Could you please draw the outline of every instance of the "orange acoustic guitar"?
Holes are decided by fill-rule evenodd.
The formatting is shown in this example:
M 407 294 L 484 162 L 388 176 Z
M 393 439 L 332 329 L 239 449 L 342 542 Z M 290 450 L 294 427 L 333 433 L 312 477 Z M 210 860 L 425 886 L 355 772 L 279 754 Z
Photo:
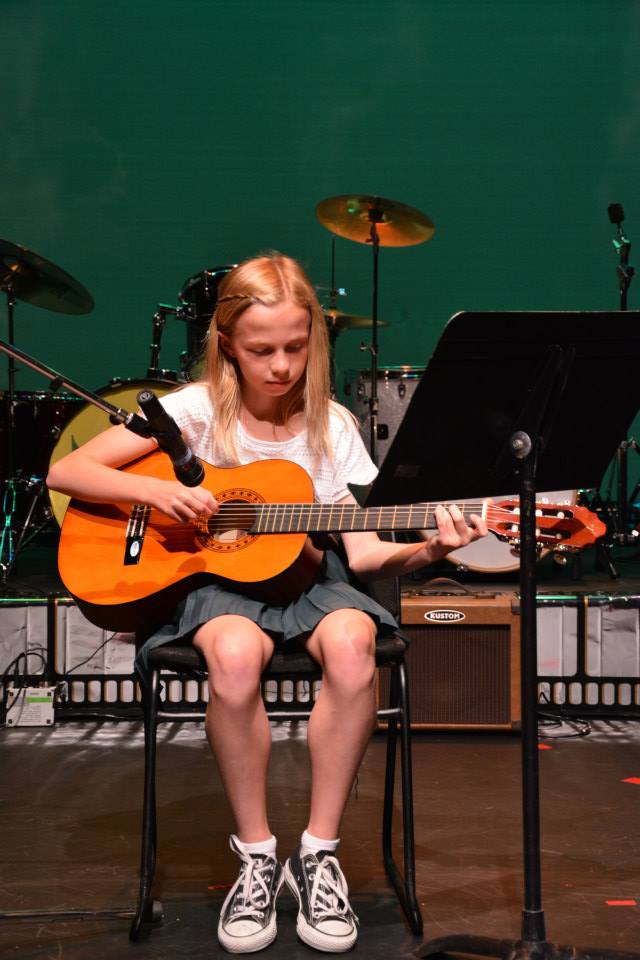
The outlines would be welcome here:
M 370 530 L 414 530 L 432 527 L 435 504 L 360 508 L 355 505 L 314 504 L 311 478 L 302 467 L 285 460 L 265 460 L 234 468 L 217 468 L 205 463 L 205 484 L 221 505 L 218 514 L 188 523 L 176 522 L 150 507 L 122 503 L 101 505 L 72 499 L 62 525 L 58 565 L 64 583 L 90 621 L 108 629 L 129 631 L 149 628 L 166 620 L 177 602 L 193 588 L 221 577 L 227 587 L 280 604 L 287 604 L 312 582 L 322 558 L 322 548 L 314 544 L 314 534 Z M 537 504 L 537 542 L 546 549 L 577 550 L 592 543 L 606 531 L 598 517 L 581 506 Z M 464 514 L 483 514 L 490 530 L 503 540 L 519 541 L 518 501 L 464 503 Z M 159 450 L 123 467 L 124 472 L 174 479 L 170 460 Z

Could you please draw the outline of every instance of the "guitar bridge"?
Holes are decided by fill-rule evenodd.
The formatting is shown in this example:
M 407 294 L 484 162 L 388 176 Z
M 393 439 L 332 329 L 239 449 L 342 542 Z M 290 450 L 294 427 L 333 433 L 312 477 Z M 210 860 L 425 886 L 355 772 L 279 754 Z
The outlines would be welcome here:
M 144 539 L 150 516 L 151 508 L 145 505 L 139 504 L 134 504 L 131 513 L 127 526 L 125 547 L 124 562 L 124 566 L 135 565 L 139 563 L 144 543 Z

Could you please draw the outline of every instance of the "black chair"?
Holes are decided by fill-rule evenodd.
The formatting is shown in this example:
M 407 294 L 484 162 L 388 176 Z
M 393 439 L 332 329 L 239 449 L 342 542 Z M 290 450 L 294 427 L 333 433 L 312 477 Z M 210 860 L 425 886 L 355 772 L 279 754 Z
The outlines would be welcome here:
M 415 856 L 409 702 L 405 653 L 409 643 L 399 630 L 390 637 L 378 637 L 376 643 L 376 666 L 390 670 L 388 707 L 378 709 L 378 719 L 387 723 L 387 745 L 382 828 L 382 852 L 385 869 L 413 934 L 420 935 L 424 928 L 415 888 Z M 163 918 L 162 904 L 152 894 L 157 848 L 156 815 L 156 735 L 158 723 L 167 720 L 192 720 L 204 717 L 206 703 L 201 700 L 185 709 L 179 704 L 171 704 L 161 693 L 162 685 L 176 678 L 205 680 L 206 664 L 199 651 L 190 646 L 166 644 L 152 651 L 149 658 L 149 672 L 141 684 L 144 715 L 145 743 L 145 767 L 139 900 L 130 931 L 130 939 L 135 941 Z M 308 704 L 292 701 L 282 694 L 283 681 L 309 681 L 309 690 L 313 682 L 321 678 L 321 671 L 317 663 L 303 650 L 291 652 L 276 651 L 263 675 L 263 691 L 268 681 L 275 681 L 277 696 L 275 700 L 270 698 L 274 684 L 270 684 L 265 704 L 269 717 L 275 720 L 307 719 L 314 703 L 310 696 Z M 398 868 L 392 855 L 392 826 L 397 744 L 399 737 L 400 743 L 404 875 Z M 399 589 L 396 581 L 381 581 L 371 590 L 379 601 L 394 612 L 399 611 Z

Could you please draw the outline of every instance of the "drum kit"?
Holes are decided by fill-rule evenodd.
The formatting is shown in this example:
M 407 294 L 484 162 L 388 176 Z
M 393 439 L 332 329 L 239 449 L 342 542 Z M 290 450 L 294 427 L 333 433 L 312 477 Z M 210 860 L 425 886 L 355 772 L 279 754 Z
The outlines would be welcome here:
M 332 234 L 331 288 L 324 308 L 332 356 L 332 378 L 334 382 L 336 340 L 343 331 L 353 329 L 370 330 L 369 369 L 348 371 L 344 385 L 345 402 L 357 418 L 365 441 L 374 460 L 384 457 L 425 368 L 408 365 L 382 366 L 378 358 L 378 327 L 387 325 L 378 316 L 379 247 L 408 247 L 431 239 L 436 228 L 428 217 L 416 209 L 382 197 L 346 194 L 318 202 L 315 216 Z M 54 519 L 61 524 L 69 498 L 45 488 L 44 481 L 49 465 L 110 426 L 107 414 L 76 395 L 58 392 L 60 384 L 52 383 L 50 391 L 27 392 L 15 390 L 15 362 L 9 353 L 7 391 L 0 391 L 0 442 L 5 453 L 0 468 L 4 524 L 0 537 L 0 577 L 6 582 L 21 549 Z M 201 373 L 203 352 L 221 281 L 236 265 L 231 263 L 199 271 L 188 278 L 181 287 L 176 305 L 159 304 L 152 321 L 151 358 L 144 379 L 114 380 L 96 392 L 113 405 L 133 411 L 138 392 L 147 386 L 160 396 L 175 388 L 176 384 L 197 380 Z M 86 314 L 94 308 L 93 298 L 81 284 L 55 265 L 18 244 L 0 239 L 0 288 L 7 296 L 9 347 L 14 345 L 14 311 L 16 299 L 59 313 Z M 335 236 L 370 246 L 372 254 L 372 316 L 355 315 L 337 310 L 337 298 L 346 291 L 335 288 Z M 481 573 L 517 571 L 520 563 L 507 544 L 490 537 L 451 555 L 453 563 Z M 181 354 L 179 372 L 159 366 L 163 328 L 169 315 L 186 325 L 186 350 Z M 548 496 L 555 502 L 575 503 L 575 491 L 562 491 Z

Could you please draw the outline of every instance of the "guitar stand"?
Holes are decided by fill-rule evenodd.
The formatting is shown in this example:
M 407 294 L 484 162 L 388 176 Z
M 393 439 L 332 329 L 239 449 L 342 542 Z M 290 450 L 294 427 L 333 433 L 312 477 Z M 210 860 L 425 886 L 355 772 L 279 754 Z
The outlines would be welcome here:
M 521 750 L 524 892 L 520 938 L 498 939 L 472 934 L 444 936 L 427 942 L 415 953 L 419 958 L 456 955 L 504 958 L 517 960 L 640 960 L 640 954 L 599 949 L 581 951 L 573 946 L 560 946 L 547 940 L 541 890 L 537 691 L 536 483 L 542 490 L 596 488 L 616 449 L 618 436 L 624 436 L 640 405 L 640 387 L 634 374 L 640 359 L 639 313 L 459 313 L 449 320 L 363 506 L 468 499 L 512 487 L 514 472 L 518 479 L 520 503 L 520 541 L 522 744 Z M 606 356 L 609 382 L 595 397 L 590 372 L 599 357 Z M 600 396 L 616 396 L 616 406 L 603 411 Z M 457 384 L 452 401 L 442 408 L 441 396 L 452 398 L 450 383 Z M 474 410 L 472 429 L 468 428 L 469 410 Z M 435 461 L 433 451 L 447 451 Z

